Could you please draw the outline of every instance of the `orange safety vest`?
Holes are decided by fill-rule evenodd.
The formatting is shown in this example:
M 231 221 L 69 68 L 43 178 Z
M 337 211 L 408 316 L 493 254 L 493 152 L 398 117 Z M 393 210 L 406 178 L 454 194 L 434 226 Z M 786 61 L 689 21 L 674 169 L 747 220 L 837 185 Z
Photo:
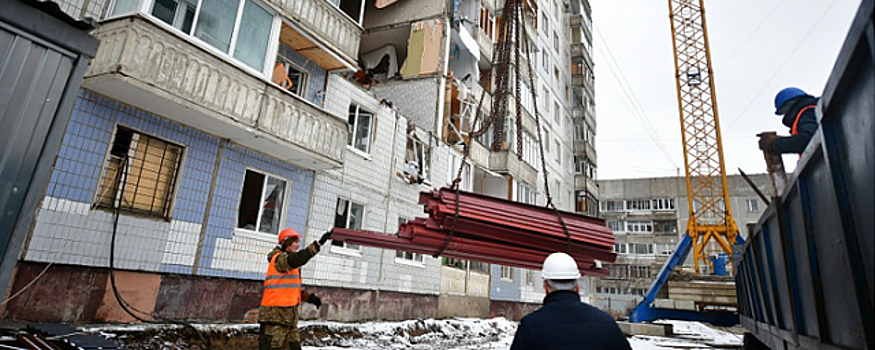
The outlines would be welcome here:
M 274 306 L 285 307 L 298 305 L 301 301 L 301 291 L 302 281 L 299 267 L 287 273 L 282 273 L 277 270 L 275 266 L 276 259 L 280 254 L 275 254 L 271 259 L 265 279 L 264 284 L 264 291 L 261 306 Z
M 791 135 L 795 135 L 798 134 L 797 126 L 802 114 L 809 109 L 814 108 L 816 108 L 816 105 L 809 105 L 803 108 L 798 112 L 791 129 Z

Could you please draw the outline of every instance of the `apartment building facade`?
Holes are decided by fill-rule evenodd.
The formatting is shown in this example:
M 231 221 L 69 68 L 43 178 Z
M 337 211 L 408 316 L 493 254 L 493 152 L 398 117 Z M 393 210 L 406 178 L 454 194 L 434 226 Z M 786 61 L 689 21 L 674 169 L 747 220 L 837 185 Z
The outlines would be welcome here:
M 616 313 L 626 313 L 640 301 L 684 234 L 689 217 L 689 206 L 686 194 L 686 181 L 684 177 L 599 180 L 601 214 L 617 237 L 618 243 L 614 249 L 619 253 L 616 263 L 607 265 L 612 274 L 595 282 L 595 306 Z M 756 223 L 766 206 L 740 175 L 728 175 L 727 180 L 731 208 L 742 237 L 747 237 L 750 226 Z M 767 189 L 768 177 L 764 173 L 749 176 L 762 189 Z M 715 246 L 708 248 L 708 254 L 722 254 L 722 250 Z M 692 267 L 692 253 L 684 265 Z M 711 269 L 706 265 L 701 272 L 708 275 Z
M 72 16 L 99 18 L 102 26 L 93 33 L 101 45 L 87 72 L 40 208 L 25 246 L 9 292 L 21 294 L 6 305 L 4 317 L 56 321 L 131 321 L 115 304 L 108 278 L 112 237 L 117 287 L 136 308 L 162 317 L 205 320 L 239 320 L 258 306 L 266 263 L 264 254 L 273 247 L 279 230 L 290 226 L 303 234 L 306 245 L 334 226 L 394 233 L 402 222 L 423 215 L 417 193 L 451 184 L 462 166 L 461 189 L 534 204 L 545 204 L 532 100 L 524 103 L 524 154 L 521 160 L 513 152 L 516 140 L 493 151 L 487 138 L 472 141 L 470 160 L 462 159 L 460 141 L 465 140 L 478 101 L 483 95 L 482 114 L 491 109 L 492 53 L 502 4 L 496 1 L 364 0 L 126 0 L 104 1 L 60 0 L 60 8 Z M 302 270 L 306 286 L 324 297 L 327 308 L 303 307 L 302 316 L 345 320 L 502 315 L 518 319 L 544 298 L 539 272 L 332 242 Z M 537 79 L 529 91 L 537 91 L 551 193 L 561 210 L 595 213 L 595 153 L 591 146 L 595 127 L 592 102 L 591 19 L 586 1 L 527 1 L 529 35 L 537 54 L 532 63 Z M 585 72 L 571 63 L 589 60 L 589 81 L 576 79 Z M 54 283 L 28 285 L 35 278 L 50 278 Z M 590 294 L 589 278 L 583 278 L 582 296 Z M 61 293 L 69 298 L 50 298 Z

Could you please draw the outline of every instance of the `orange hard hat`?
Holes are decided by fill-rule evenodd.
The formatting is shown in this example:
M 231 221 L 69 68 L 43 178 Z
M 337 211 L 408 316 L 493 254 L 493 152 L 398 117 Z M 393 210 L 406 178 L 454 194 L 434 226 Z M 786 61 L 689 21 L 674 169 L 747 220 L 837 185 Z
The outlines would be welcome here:
M 282 231 L 281 232 L 278 237 L 278 244 L 282 244 L 284 240 L 288 238 L 295 237 L 296 240 L 300 240 L 301 236 L 295 230 L 291 228 L 287 228 Z

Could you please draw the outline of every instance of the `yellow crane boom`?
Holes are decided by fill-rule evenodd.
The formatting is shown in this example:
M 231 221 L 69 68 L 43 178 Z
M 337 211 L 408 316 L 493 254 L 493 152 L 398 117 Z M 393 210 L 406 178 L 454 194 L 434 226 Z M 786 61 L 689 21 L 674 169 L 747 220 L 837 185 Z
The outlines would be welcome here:
M 706 247 L 715 243 L 727 254 L 732 255 L 731 245 L 736 241 L 738 229 L 732 215 L 729 201 L 720 127 L 716 99 L 703 0 L 669 0 L 672 35 L 674 48 L 678 105 L 682 132 L 689 215 L 687 233 L 691 236 L 695 267 L 698 274 L 701 261 L 708 265 Z

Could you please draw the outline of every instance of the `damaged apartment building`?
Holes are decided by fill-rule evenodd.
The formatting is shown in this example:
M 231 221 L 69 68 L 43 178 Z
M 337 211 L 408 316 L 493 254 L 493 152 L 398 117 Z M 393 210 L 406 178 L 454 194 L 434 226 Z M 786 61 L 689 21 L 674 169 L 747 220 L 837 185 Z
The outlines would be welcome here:
M 499 0 L 126 0 L 106 1 L 58 0 L 61 9 L 72 16 L 97 18 L 102 25 L 92 33 L 101 43 L 88 68 L 34 222 L 26 238 L 8 293 L 18 295 L 3 308 L 5 318 L 67 322 L 132 321 L 115 303 L 109 281 L 110 252 L 113 248 L 117 287 L 135 308 L 163 318 L 217 321 L 242 319 L 259 305 L 267 253 L 275 244 L 278 232 L 288 226 L 303 234 L 306 245 L 334 226 L 395 233 L 401 223 L 424 215 L 417 194 L 451 184 L 462 167 L 461 189 L 543 206 L 545 202 L 532 91 L 536 95 L 550 189 L 559 210 L 598 213 L 590 8 L 587 0 L 526 0 L 525 7 L 534 83 L 521 86 L 523 155 L 517 157 L 515 136 L 495 149 L 490 132 L 473 141 L 468 137 L 476 112 L 489 114 L 494 77 L 492 59 L 503 3 Z M 516 318 L 537 307 L 544 295 L 537 271 L 332 242 L 301 270 L 306 287 L 323 297 L 323 308 L 304 307 L 301 316 L 343 320 L 505 316 Z M 585 278 L 580 292 L 585 299 L 595 292 L 593 282 Z M 470 142 L 470 159 L 462 158 L 463 142 Z M 51 283 L 30 283 L 37 278 Z

